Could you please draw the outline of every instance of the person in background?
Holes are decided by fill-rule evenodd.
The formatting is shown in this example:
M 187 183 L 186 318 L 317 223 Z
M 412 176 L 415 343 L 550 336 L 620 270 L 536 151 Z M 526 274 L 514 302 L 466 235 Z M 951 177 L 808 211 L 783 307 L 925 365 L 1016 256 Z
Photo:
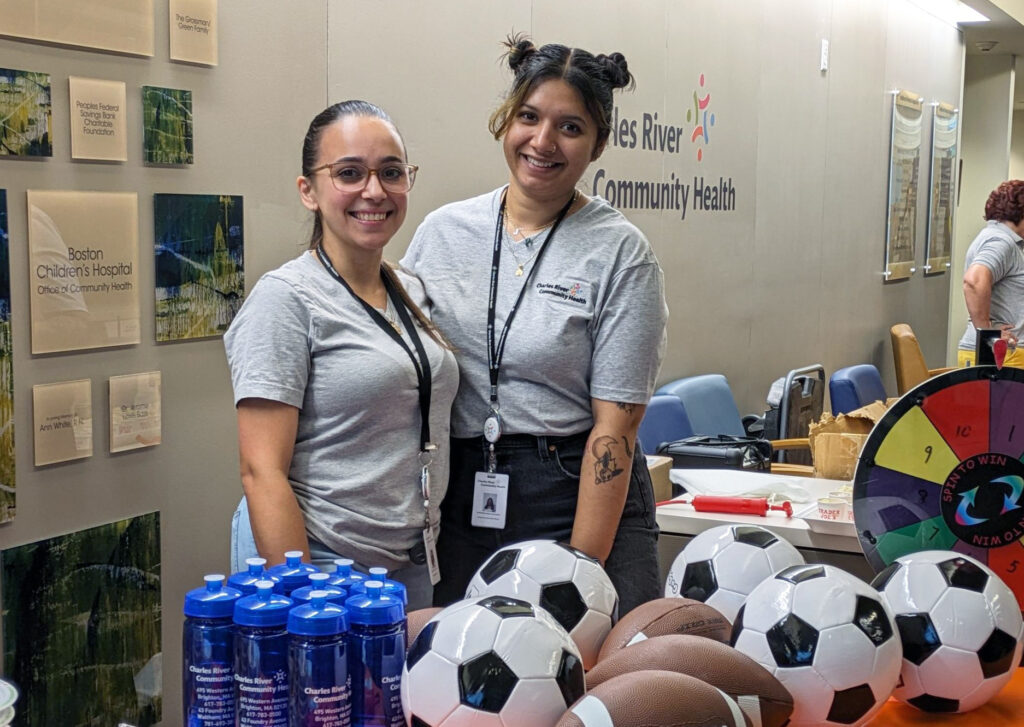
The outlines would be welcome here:
M 654 498 L 645 460 L 637 445 L 637 429 L 653 390 L 665 347 L 666 308 L 662 272 L 645 235 L 604 200 L 584 194 L 576 187 L 589 164 L 600 157 L 609 139 L 613 91 L 634 83 L 622 54 L 599 55 L 553 43 L 539 48 L 522 36 L 507 41 L 507 62 L 515 77 L 510 92 L 490 121 L 490 132 L 501 142 L 510 175 L 507 186 L 434 210 L 418 228 L 403 263 L 422 279 L 437 324 L 453 344 L 461 378 L 452 418 L 452 474 L 443 512 L 439 551 L 442 579 L 435 591 L 436 606 L 461 598 L 472 575 L 491 553 L 506 544 L 539 537 L 564 541 L 602 562 L 619 592 L 621 613 L 660 595 Z
M 990 195 L 985 206 L 985 217 L 987 224 L 979 233 L 966 252 L 963 288 L 969 318 L 965 332 L 958 346 L 958 366 L 969 366 L 975 363 L 976 330 L 999 328 L 1010 347 L 1004 364 L 1020 368 L 1024 367 L 1024 349 L 1014 349 L 1024 330 L 1024 248 L 1024 181 L 1012 180 L 1001 183 Z
M 276 564 L 286 550 L 303 550 L 315 565 L 326 566 L 336 557 L 352 558 L 359 566 L 387 566 L 391 578 L 407 584 L 410 609 L 429 605 L 433 596 L 427 564 L 439 519 L 438 506 L 448 484 L 449 409 L 457 388 L 458 370 L 451 349 L 427 317 L 423 289 L 415 278 L 382 261 L 383 249 L 402 224 L 417 167 L 408 163 L 403 139 L 385 111 L 365 101 L 346 101 L 330 106 L 314 118 L 304 140 L 298 190 L 302 204 L 315 215 L 309 250 L 259 279 L 224 338 L 237 410 L 242 483 L 245 495 L 234 516 L 232 544 L 233 571 L 243 570 L 245 558 L 259 554 Z

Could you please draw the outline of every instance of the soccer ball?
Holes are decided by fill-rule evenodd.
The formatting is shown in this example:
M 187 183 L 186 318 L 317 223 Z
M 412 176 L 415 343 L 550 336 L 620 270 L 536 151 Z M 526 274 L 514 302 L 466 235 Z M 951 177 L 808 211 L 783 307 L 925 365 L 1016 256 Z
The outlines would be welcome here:
M 900 557 L 879 574 L 872 583 L 892 609 L 903 646 L 903 663 L 900 683 L 893 695 L 925 712 L 964 712 L 984 704 L 1010 680 L 1021 656 L 1022 622 L 1019 604 L 1010 588 L 985 565 L 966 555 L 949 551 L 924 551 Z
M 410 647 L 402 677 L 401 698 L 407 722 L 414 727 L 534 727 L 552 724 L 584 693 L 584 671 L 578 649 L 563 628 L 545 610 L 521 600 L 500 596 L 492 596 L 456 602 L 430 620 Z
M 902 649 L 891 612 L 878 593 L 866 583 L 840 569 L 828 565 L 811 564 L 786 568 L 755 587 L 738 613 L 733 630 L 732 645 L 768 669 L 792 694 L 795 708 L 789 725 L 861 725 L 873 717 L 890 695 L 898 682 Z
M 545 608 L 569 634 L 580 650 L 585 670 L 591 668 L 596 662 L 602 644 L 618 617 L 618 596 L 613 584 L 597 560 L 568 545 L 549 540 L 534 540 L 519 543 L 503 548 L 490 557 L 472 578 L 466 592 L 467 598 L 489 595 L 502 595 L 520 599 Z
M 804 564 L 804 559 L 797 549 L 765 528 L 754 525 L 722 525 L 707 530 L 694 537 L 676 557 L 668 573 L 664 593 L 665 597 L 682 597 L 705 602 L 733 622 L 747 595 L 762 581 L 785 567 Z

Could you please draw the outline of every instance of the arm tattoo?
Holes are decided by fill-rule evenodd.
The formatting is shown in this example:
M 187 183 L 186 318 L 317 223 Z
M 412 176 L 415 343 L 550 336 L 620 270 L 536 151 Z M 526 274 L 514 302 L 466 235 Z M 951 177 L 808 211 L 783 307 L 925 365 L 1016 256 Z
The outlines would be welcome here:
M 629 441 L 626 437 L 623 437 L 623 440 L 627 456 L 631 458 L 633 457 L 633 452 L 630 446 Z
M 637 405 L 631 403 L 617 402 L 616 403 L 617 408 L 623 411 L 627 414 L 633 414 L 635 410 Z
M 595 459 L 595 483 L 600 484 L 609 482 L 622 473 L 624 469 L 617 466 L 616 456 L 612 449 L 618 443 L 616 438 L 605 435 L 597 438 L 592 445 L 592 453 Z

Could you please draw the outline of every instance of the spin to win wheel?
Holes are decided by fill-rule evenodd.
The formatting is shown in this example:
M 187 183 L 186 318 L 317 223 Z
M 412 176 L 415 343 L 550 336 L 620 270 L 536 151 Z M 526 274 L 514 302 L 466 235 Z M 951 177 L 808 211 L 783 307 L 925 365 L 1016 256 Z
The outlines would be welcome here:
M 924 382 L 898 400 L 872 430 L 862 452 L 855 475 L 853 501 L 855 523 L 863 551 L 876 573 L 903 555 L 924 550 L 945 549 L 968 554 L 987 564 L 1011 587 L 1019 603 L 1024 605 L 1024 388 L 1024 369 L 978 366 L 949 372 Z

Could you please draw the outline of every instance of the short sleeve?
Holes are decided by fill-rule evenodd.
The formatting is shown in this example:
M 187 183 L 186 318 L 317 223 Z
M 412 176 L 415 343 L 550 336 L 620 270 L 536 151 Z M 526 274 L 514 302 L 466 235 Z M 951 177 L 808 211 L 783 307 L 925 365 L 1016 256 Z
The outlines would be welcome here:
M 1019 252 L 1015 244 L 1001 237 L 994 236 L 983 241 L 977 250 L 971 264 L 980 264 L 991 271 L 994 282 L 1001 280 L 1009 274 L 1012 268 L 1015 257 Z
M 621 271 L 612 278 L 595 326 L 590 393 L 592 397 L 605 400 L 646 405 L 654 389 L 666 346 L 666 327 L 668 312 L 664 296 L 663 273 L 655 261 L 632 266 Z
M 310 340 L 311 320 L 310 307 L 297 290 L 285 281 L 267 274 L 257 283 L 225 335 L 224 342 L 233 384 L 235 405 L 244 398 L 262 398 L 302 408 L 310 366 Z

